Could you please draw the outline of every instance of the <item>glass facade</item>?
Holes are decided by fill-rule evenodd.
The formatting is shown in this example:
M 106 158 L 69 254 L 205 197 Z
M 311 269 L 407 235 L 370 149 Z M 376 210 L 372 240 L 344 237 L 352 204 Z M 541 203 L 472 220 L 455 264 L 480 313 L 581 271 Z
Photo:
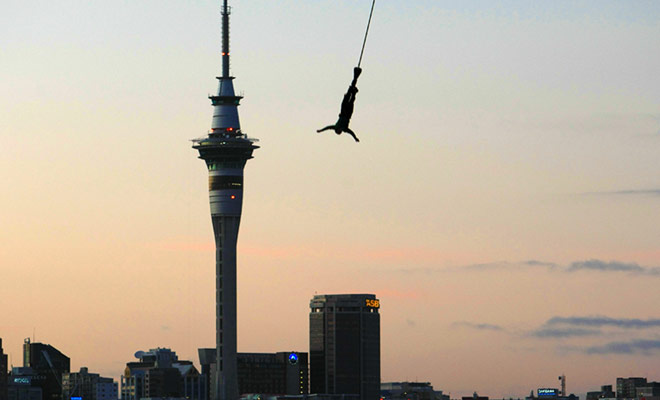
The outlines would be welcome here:
M 209 191 L 219 190 L 224 189 L 242 189 L 243 183 L 243 176 L 210 175 L 209 178 Z

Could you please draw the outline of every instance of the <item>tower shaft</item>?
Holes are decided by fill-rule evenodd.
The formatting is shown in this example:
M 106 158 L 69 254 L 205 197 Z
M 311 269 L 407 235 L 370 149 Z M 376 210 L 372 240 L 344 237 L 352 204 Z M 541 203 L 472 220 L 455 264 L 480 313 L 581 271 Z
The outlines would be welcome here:
M 214 384 L 217 399 L 227 400 L 232 399 L 238 399 L 237 361 L 236 357 L 237 349 L 237 287 L 236 252 L 238 233 L 240 221 L 240 216 L 231 216 L 217 215 L 212 217 L 216 248 L 216 375 Z

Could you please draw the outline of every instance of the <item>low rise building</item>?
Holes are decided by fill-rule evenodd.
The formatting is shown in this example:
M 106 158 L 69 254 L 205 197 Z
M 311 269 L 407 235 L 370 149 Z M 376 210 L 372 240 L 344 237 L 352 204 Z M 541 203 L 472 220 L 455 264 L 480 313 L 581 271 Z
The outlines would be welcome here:
M 434 390 L 433 386 L 428 382 L 385 382 L 380 385 L 381 389 L 380 398 L 384 400 L 449 400 L 449 396 L 443 394 L 442 390 Z
M 259 397 L 263 400 L 274 396 L 303 395 L 308 393 L 308 353 L 290 352 L 264 353 L 237 353 L 237 370 L 239 393 L 243 398 Z M 207 372 L 211 378 L 209 382 L 213 382 L 213 374 L 215 370 L 215 355 L 216 349 L 212 348 L 199 349 L 200 361 L 203 373 Z M 213 398 L 213 388 L 209 392 Z
M 74 372 L 64 373 L 62 377 L 62 385 L 63 399 L 68 400 L 74 398 L 81 398 L 84 400 L 117 400 L 118 396 L 118 383 L 111 378 L 102 377 L 96 373 L 89 373 L 88 367 L 82 367 L 79 372 Z
M 556 388 L 539 388 L 537 390 L 537 394 L 535 397 L 533 390 L 530 394 L 530 396 L 526 397 L 525 400 L 579 400 L 579 396 L 574 394 L 566 395 L 562 395 L 560 390 Z
M 207 400 L 207 376 L 199 373 L 190 361 L 179 361 L 176 353 L 166 348 L 155 348 L 147 352 L 139 351 L 134 355 L 140 361 L 127 363 L 122 379 L 121 400 L 140 400 L 146 398 L 184 398 L 190 400 Z
M 17 367 L 12 369 L 7 381 L 8 385 L 8 400 L 42 400 L 43 392 L 40 385 L 41 381 L 39 378 L 30 367 Z
M 651 398 L 660 397 L 660 382 L 647 382 L 645 385 L 636 387 L 636 394 L 637 398 L 643 398 L 647 399 L 647 400 Z

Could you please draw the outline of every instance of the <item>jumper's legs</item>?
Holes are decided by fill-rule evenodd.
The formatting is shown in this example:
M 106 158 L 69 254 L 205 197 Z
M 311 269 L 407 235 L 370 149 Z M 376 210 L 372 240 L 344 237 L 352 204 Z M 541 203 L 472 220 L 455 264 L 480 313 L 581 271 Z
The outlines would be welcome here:
M 355 133 L 351 130 L 352 129 L 346 128 L 345 132 L 349 133 L 354 139 L 357 142 L 359 142 L 359 140 L 356 136 Z
M 356 86 L 358 78 L 360 75 L 362 71 L 362 69 L 358 67 L 355 67 L 354 70 L 354 77 L 352 81 L 351 86 Z

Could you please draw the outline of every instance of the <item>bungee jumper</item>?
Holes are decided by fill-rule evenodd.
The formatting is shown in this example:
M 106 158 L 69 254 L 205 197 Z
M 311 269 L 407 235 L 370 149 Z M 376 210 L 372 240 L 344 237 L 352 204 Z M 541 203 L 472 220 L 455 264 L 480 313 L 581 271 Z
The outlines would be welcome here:
M 371 21 L 375 4 L 375 0 L 372 0 L 372 4 L 367 26 L 359 59 L 358 64 L 353 70 L 353 79 L 342 101 L 338 121 L 333 125 L 329 125 L 316 131 L 320 133 L 327 130 L 334 130 L 337 135 L 341 134 L 343 132 L 350 134 L 356 142 L 360 141 L 355 134 L 349 127 L 350 120 L 353 114 L 356 95 L 358 91 L 357 84 L 357 80 L 363 70 L 360 67 L 362 58 L 364 51 Z
M 358 78 L 362 71 L 360 67 L 354 67 L 354 77 L 352 82 L 342 100 L 340 112 L 338 120 L 334 125 L 330 125 L 318 130 L 319 133 L 328 130 L 333 129 L 337 135 L 345 132 L 351 135 L 357 143 L 359 140 L 353 131 L 348 126 L 354 110 L 354 103 L 358 89 L 356 86 Z

